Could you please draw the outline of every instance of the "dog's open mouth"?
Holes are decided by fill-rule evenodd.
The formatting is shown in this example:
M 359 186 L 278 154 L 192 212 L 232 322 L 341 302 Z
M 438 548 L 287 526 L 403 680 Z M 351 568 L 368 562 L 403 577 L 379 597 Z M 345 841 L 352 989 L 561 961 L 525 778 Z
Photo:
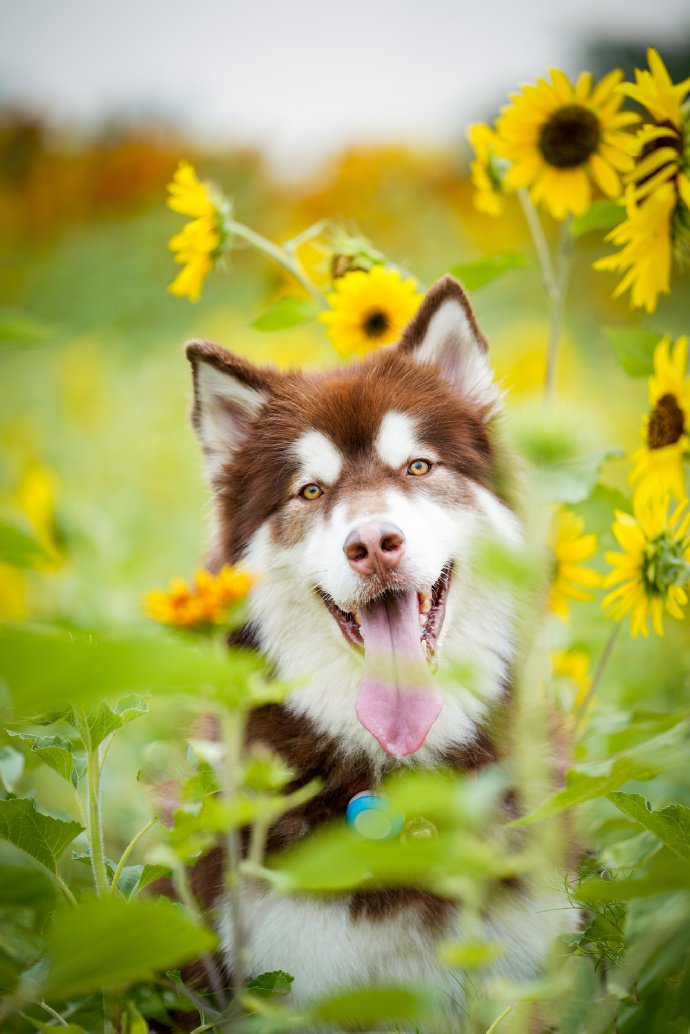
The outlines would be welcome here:
M 359 720 L 375 737 L 387 753 L 399 757 L 416 752 L 422 745 L 442 706 L 442 697 L 432 678 L 435 669 L 438 639 L 443 624 L 452 569 L 448 565 L 427 594 L 414 590 L 388 589 L 353 612 L 344 611 L 327 595 L 320 591 L 323 601 L 336 620 L 346 640 L 364 653 L 364 671 L 358 694 L 356 710 Z
M 446 604 L 451 574 L 451 566 L 447 565 L 428 593 L 413 593 L 417 597 L 419 636 L 422 651 L 430 668 L 435 671 L 437 664 L 437 644 L 445 616 Z M 346 640 L 356 649 L 362 650 L 365 646 L 362 634 L 362 616 L 371 607 L 388 598 L 407 595 L 399 590 L 388 590 L 371 603 L 355 612 L 347 612 L 338 607 L 329 595 L 319 588 L 318 593 L 333 616 Z

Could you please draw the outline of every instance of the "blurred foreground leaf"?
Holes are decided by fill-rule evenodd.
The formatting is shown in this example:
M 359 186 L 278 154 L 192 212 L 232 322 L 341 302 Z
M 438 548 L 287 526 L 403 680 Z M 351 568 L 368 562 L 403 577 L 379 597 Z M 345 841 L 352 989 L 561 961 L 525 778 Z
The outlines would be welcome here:
M 659 811 L 654 811 L 642 795 L 620 792 L 615 792 L 608 795 L 608 800 L 642 827 L 650 831 L 663 843 L 681 858 L 690 861 L 690 809 L 678 804 L 673 804 Z
M 0 308 L 0 345 L 36 346 L 46 345 L 58 339 L 55 328 L 43 322 L 29 313 L 16 309 Z
M 0 678 L 9 691 L 16 714 L 26 717 L 36 713 L 55 712 L 72 705 L 137 691 L 176 692 L 210 689 L 221 695 L 224 702 L 248 703 L 253 678 L 262 666 L 258 657 L 246 651 L 230 651 L 221 658 L 193 640 L 174 639 L 155 630 L 148 632 L 76 632 L 38 626 L 5 626 L 0 629 Z
M 543 462 L 537 465 L 533 473 L 533 479 L 537 492 L 550 502 L 575 504 L 587 499 L 597 481 L 601 468 L 607 459 L 623 457 L 623 451 L 613 446 L 587 455 L 560 459 L 553 462 Z
M 659 768 L 631 757 L 623 757 L 610 764 L 607 771 L 601 774 L 591 775 L 583 771 L 571 770 L 566 773 L 566 787 L 548 798 L 531 813 L 509 824 L 511 826 L 528 825 L 559 813 L 591 800 L 606 796 L 629 780 L 648 780 L 653 778 L 659 773 Z
M 292 296 L 287 296 L 282 298 L 268 310 L 253 321 L 251 325 L 256 329 L 263 332 L 269 332 L 286 329 L 307 323 L 314 319 L 319 310 L 317 305 L 311 300 Z
M 47 938 L 51 964 L 44 995 L 52 1000 L 64 1000 L 102 989 L 119 988 L 132 983 L 151 980 L 157 972 L 176 967 L 213 949 L 217 940 L 211 931 L 192 922 L 175 903 L 165 899 L 132 901 L 121 898 L 90 898 L 82 901 L 79 907 L 57 913 Z
M 21 568 L 29 568 L 50 560 L 51 556 L 27 526 L 21 523 L 0 518 L 0 562 Z
M 593 231 L 609 230 L 621 222 L 625 215 L 625 210 L 618 202 L 604 199 L 593 202 L 583 215 L 575 217 L 570 226 L 571 235 L 576 238 Z
M 434 1001 L 432 994 L 426 989 L 418 989 L 407 987 L 383 987 L 379 988 L 364 988 L 326 998 L 314 1005 L 309 1012 L 315 1019 L 328 1023 L 370 1025 L 381 1023 L 423 1021 L 433 1011 Z
M 453 266 L 450 271 L 462 284 L 468 291 L 474 291 L 490 283 L 511 271 L 527 268 L 531 265 L 529 258 L 524 253 L 517 251 L 506 251 L 473 261 L 460 263 Z
M 665 851 L 654 857 L 641 874 L 636 873 L 630 877 L 619 877 L 613 880 L 603 879 L 595 879 L 584 881 L 577 890 L 576 897 L 583 902 L 624 901 L 661 894 L 690 890 L 690 869 L 685 862 L 680 860 L 669 851 Z
M 654 370 L 654 351 L 662 335 L 656 332 L 634 327 L 611 327 L 606 329 L 606 333 L 613 347 L 614 352 L 620 364 L 627 374 L 632 377 L 643 377 L 650 376 Z
M 50 872 L 56 875 L 59 860 L 68 845 L 84 830 L 79 822 L 60 820 L 37 811 L 34 800 L 17 798 L 0 801 L 0 837 L 13 844 L 35 860 Z

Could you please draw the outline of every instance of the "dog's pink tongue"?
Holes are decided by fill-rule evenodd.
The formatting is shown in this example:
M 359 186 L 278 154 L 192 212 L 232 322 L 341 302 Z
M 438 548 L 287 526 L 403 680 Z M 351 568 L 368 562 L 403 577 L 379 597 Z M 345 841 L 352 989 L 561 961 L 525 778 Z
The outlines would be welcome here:
M 358 691 L 356 712 L 360 721 L 387 753 L 399 758 L 413 753 L 421 747 L 442 706 L 442 696 L 434 684 L 420 644 L 420 630 L 416 591 L 383 597 L 361 611 L 360 625 L 365 649 L 365 671 Z

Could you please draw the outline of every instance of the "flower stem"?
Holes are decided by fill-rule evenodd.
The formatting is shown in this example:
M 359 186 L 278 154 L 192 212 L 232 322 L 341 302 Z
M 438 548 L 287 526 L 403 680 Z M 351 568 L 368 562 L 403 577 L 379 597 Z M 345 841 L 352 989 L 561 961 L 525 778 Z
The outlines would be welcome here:
M 228 233 L 247 242 L 271 258 L 297 280 L 321 307 L 325 307 L 325 300 L 306 274 L 295 256 L 278 245 L 244 225 L 233 220 L 229 220 L 225 225 Z
M 225 879 L 229 894 L 232 925 L 232 986 L 236 1016 L 241 1012 L 241 999 L 245 989 L 247 965 L 248 945 L 242 905 L 240 868 L 241 856 L 240 840 L 237 830 L 233 825 L 226 834 L 226 856 Z M 225 747 L 223 789 L 225 803 L 231 805 L 236 796 L 245 728 L 243 711 L 226 708 L 221 717 L 222 738 Z
M 574 714 L 574 734 L 576 733 L 583 720 L 590 702 L 593 698 L 601 682 L 611 657 L 622 626 L 618 622 L 611 630 L 601 654 L 589 687 L 583 696 Z
M 117 894 L 119 881 L 124 867 L 133 850 L 146 833 L 155 825 L 158 819 L 154 816 L 143 828 L 136 833 L 124 850 L 114 874 L 110 890 L 111 895 Z
M 570 230 L 571 220 L 569 216 L 561 223 L 555 262 L 552 256 L 539 216 L 527 190 L 520 190 L 518 194 L 538 259 L 544 287 L 549 300 L 549 332 L 544 394 L 545 401 L 551 401 L 553 396 L 559 347 L 562 325 L 563 307 L 572 251 L 573 239 Z
M 96 747 L 87 751 L 87 793 L 88 797 L 87 830 L 91 860 L 91 864 L 96 890 L 99 897 L 107 896 L 110 891 L 104 852 L 102 823 L 100 807 L 100 786 L 101 772 L 100 749 Z
M 487 1030 L 485 1034 L 493 1034 L 497 1029 L 499 1024 L 509 1015 L 513 1008 L 513 1006 L 507 1006 L 493 1022 Z

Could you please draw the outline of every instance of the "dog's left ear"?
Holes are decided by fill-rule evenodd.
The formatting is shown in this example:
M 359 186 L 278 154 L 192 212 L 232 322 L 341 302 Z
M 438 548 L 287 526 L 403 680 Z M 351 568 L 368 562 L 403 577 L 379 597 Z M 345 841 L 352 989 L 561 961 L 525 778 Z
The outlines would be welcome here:
M 450 276 L 445 276 L 429 290 L 416 315 L 407 327 L 398 346 L 401 351 L 413 357 L 419 364 L 435 364 L 444 379 L 465 396 L 484 406 L 489 414 L 497 408 L 500 400 L 500 392 L 495 383 L 488 359 L 487 341 L 478 328 L 474 314 L 464 291 L 458 282 Z

